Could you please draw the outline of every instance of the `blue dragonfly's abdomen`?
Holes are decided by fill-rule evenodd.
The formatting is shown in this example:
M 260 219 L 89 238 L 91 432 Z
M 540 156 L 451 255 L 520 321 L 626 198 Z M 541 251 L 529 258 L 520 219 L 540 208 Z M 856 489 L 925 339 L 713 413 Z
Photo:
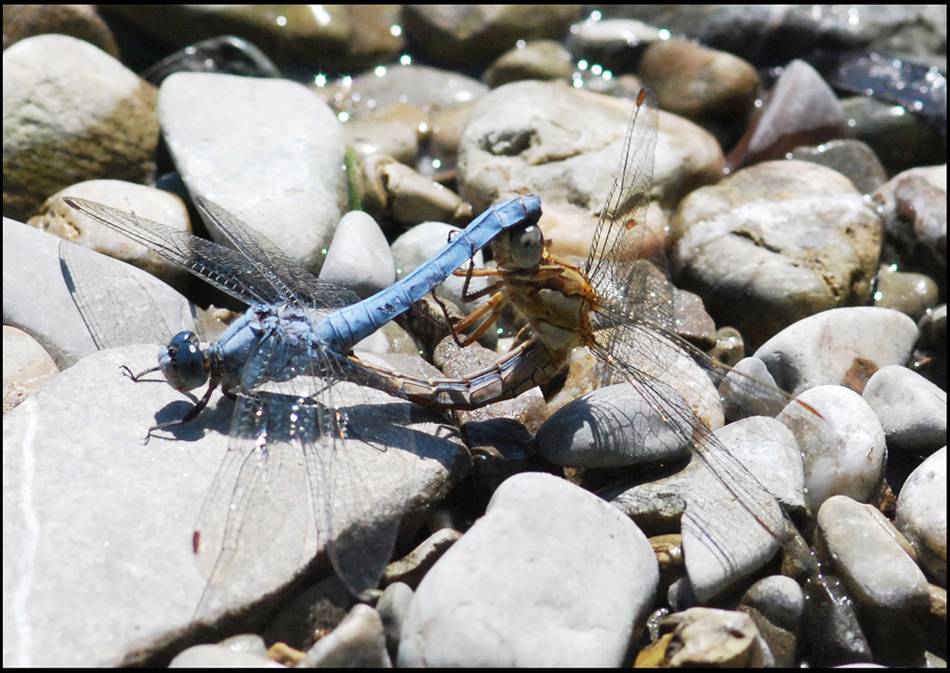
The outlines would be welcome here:
M 358 342 L 407 309 L 462 265 L 503 230 L 519 225 L 536 223 L 541 215 L 540 199 L 532 195 L 513 199 L 488 209 L 456 237 L 450 241 L 430 260 L 393 285 L 358 303 L 343 308 L 328 316 L 317 328 L 317 339 L 330 350 L 339 353 L 346 353 Z

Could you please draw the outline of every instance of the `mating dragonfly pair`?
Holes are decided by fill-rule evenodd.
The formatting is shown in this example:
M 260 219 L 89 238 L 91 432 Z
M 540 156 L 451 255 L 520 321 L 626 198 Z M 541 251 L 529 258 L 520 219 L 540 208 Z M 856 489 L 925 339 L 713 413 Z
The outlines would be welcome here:
M 754 519 L 787 548 L 801 548 L 801 541 L 774 498 L 749 475 L 689 407 L 659 378 L 688 347 L 674 333 L 670 287 L 651 265 L 637 261 L 643 241 L 657 134 L 657 112 L 652 98 L 642 91 L 625 137 L 620 169 L 597 227 L 583 270 L 551 255 L 538 226 L 541 210 L 537 197 L 518 197 L 486 211 L 428 262 L 392 286 L 363 301 L 349 291 L 313 277 L 214 204 L 199 198 L 198 205 L 227 237 L 234 250 L 97 203 L 66 197 L 66 203 L 137 241 L 250 306 L 247 312 L 227 329 L 217 343 L 203 348 L 193 333 L 181 333 L 160 353 L 159 366 L 170 384 L 185 392 L 208 383 L 208 391 L 187 418 L 195 417 L 218 385 L 236 395 L 227 460 L 237 468 L 220 471 L 206 505 L 227 510 L 213 513 L 225 530 L 210 537 L 203 528 L 204 512 L 195 531 L 195 552 L 216 557 L 203 604 L 211 601 L 208 592 L 253 569 L 254 554 L 240 551 L 251 509 L 265 498 L 257 491 L 278 480 L 279 455 L 297 455 L 305 470 L 316 535 L 324 541 L 335 571 L 354 594 L 376 586 L 393 550 L 396 525 L 365 530 L 342 529 L 340 514 L 373 485 L 361 483 L 360 467 L 348 458 L 348 446 L 362 428 L 335 401 L 332 391 L 336 382 L 346 381 L 372 387 L 425 406 L 468 410 L 514 396 L 548 380 L 563 366 L 572 348 L 586 345 L 599 361 L 602 382 L 629 382 L 709 467 Z M 356 343 L 404 311 L 465 264 L 477 250 L 490 243 L 497 263 L 496 269 L 467 269 L 466 276 L 486 276 L 493 282 L 471 298 L 489 295 L 488 300 L 454 327 L 460 331 L 475 328 L 464 340 L 469 343 L 488 328 L 507 304 L 513 304 L 528 321 L 514 348 L 489 368 L 454 379 L 421 379 L 364 362 L 350 353 Z M 252 513 L 257 528 L 281 530 L 281 510 Z M 700 358 L 711 372 L 718 366 Z M 756 390 L 767 391 L 767 385 L 752 383 Z

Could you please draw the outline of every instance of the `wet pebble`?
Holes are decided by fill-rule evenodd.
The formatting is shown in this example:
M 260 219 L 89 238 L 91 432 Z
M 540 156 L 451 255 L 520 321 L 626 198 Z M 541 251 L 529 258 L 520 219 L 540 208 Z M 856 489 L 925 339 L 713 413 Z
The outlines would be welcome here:
M 44 5 L 7 5 L 3 14 L 4 49 L 23 39 L 33 36 L 48 34 L 66 35 L 83 40 L 95 46 L 115 58 L 119 58 L 119 51 L 115 41 L 108 27 L 92 5 Z
M 876 369 L 895 364 L 903 364 L 908 361 L 918 337 L 916 325 L 909 317 L 895 310 L 875 307 L 849 307 L 825 311 L 796 322 L 772 337 L 755 352 L 754 356 L 764 361 L 780 387 L 794 394 L 806 389 L 824 384 L 841 384 L 858 362 L 866 361 Z
M 454 192 L 396 160 L 383 155 L 371 155 L 360 163 L 359 182 L 366 208 L 378 218 L 389 217 L 402 224 L 411 225 L 431 220 L 448 222 L 459 225 L 466 225 L 472 217 L 472 208 Z
M 743 595 L 737 610 L 747 613 L 751 616 L 773 655 L 776 667 L 787 667 L 795 665 L 804 610 L 804 596 L 801 586 L 793 578 L 782 575 L 772 575 L 756 582 Z
M 414 166 L 418 155 L 419 130 L 410 124 L 387 120 L 365 118 L 350 121 L 343 126 L 347 145 L 353 149 L 359 162 L 373 155 L 385 155 L 409 166 Z
M 922 625 L 929 614 L 930 602 L 928 584 L 922 571 L 867 510 L 865 506 L 845 496 L 838 495 L 826 500 L 818 513 L 816 543 L 820 554 L 828 565 L 827 571 L 840 577 L 849 595 L 857 605 L 860 620 L 877 660 L 897 664 L 919 664 L 924 649 L 924 630 L 920 628 L 895 628 L 895 625 Z
M 825 80 L 806 62 L 796 59 L 786 65 L 782 74 L 773 87 L 770 97 L 759 117 L 749 128 L 730 155 L 732 165 L 748 165 L 781 158 L 798 145 L 807 144 L 815 145 L 846 136 L 847 127 L 844 113 L 839 100 Z
M 677 282 L 700 295 L 716 319 L 740 329 L 749 344 L 759 344 L 779 330 L 813 313 L 848 304 L 865 303 L 869 300 L 883 233 L 879 219 L 846 177 L 822 166 L 798 161 L 765 162 L 739 171 L 714 186 L 698 189 L 681 202 L 671 222 L 671 265 Z
M 189 46 L 170 55 L 143 71 L 141 76 L 157 86 L 167 77 L 177 72 L 207 72 L 254 77 L 280 77 L 281 73 L 275 64 L 253 44 L 233 35 L 224 35 L 210 38 Z
M 568 42 L 569 48 L 576 58 L 599 64 L 616 71 L 627 70 L 646 45 L 663 39 L 662 30 L 636 19 L 618 18 L 606 18 L 602 20 L 585 20 L 572 25 Z
M 497 490 L 485 514 L 430 571 L 416 591 L 404 628 L 399 654 L 400 666 L 421 665 L 621 665 L 631 639 L 636 637 L 649 612 L 658 579 L 656 559 L 646 538 L 632 522 L 595 496 L 563 480 L 543 473 L 512 476 Z M 589 552 L 598 548 L 598 563 L 590 564 Z
M 843 386 L 823 385 L 805 391 L 795 398 L 806 406 L 793 402 L 776 417 L 791 429 L 797 439 L 803 455 L 804 465 L 806 503 L 814 514 L 830 496 L 842 494 L 861 502 L 868 502 L 881 482 L 886 456 L 885 431 L 871 408 L 860 395 Z
M 832 666 L 846 664 L 873 662 L 873 658 L 869 644 L 859 621 L 855 604 L 848 595 L 841 579 L 831 574 L 821 574 L 808 578 L 804 584 L 805 610 L 801 657 L 812 666 Z
M 898 174 L 874 193 L 874 201 L 882 206 L 882 214 L 889 243 L 901 254 L 907 265 L 933 274 L 937 279 L 946 274 L 946 235 L 947 169 L 945 165 L 914 168 Z
M 63 35 L 50 34 L 24 39 L 4 50 L 3 136 L 4 156 L 3 204 L 5 216 L 27 220 L 50 195 L 79 181 L 105 177 L 144 182 L 154 170 L 154 155 L 159 139 L 158 116 L 155 112 L 156 90 L 112 57 L 87 42 Z
M 911 370 L 899 365 L 890 365 L 879 370 L 871 377 L 863 392 L 863 396 L 880 420 L 885 432 L 888 448 L 920 455 L 927 455 L 946 445 L 947 437 L 946 419 L 947 415 L 946 392 Z
M 484 81 L 494 88 L 509 82 L 528 79 L 540 80 L 569 79 L 574 68 L 569 51 L 559 43 L 551 40 L 535 40 L 519 46 L 503 54 L 490 65 L 483 75 Z
M 353 77 L 347 77 L 317 89 L 317 94 L 339 113 L 344 111 L 351 119 L 358 119 L 388 108 L 396 104 L 407 104 L 426 110 L 447 108 L 481 99 L 488 93 L 488 87 L 477 80 L 458 73 L 427 66 L 411 65 L 402 65 L 376 68 L 372 71 Z
M 886 171 L 872 149 L 866 144 L 858 140 L 845 139 L 834 140 L 814 146 L 798 146 L 789 154 L 789 158 L 804 161 L 808 161 L 828 167 L 848 177 L 861 194 L 870 194 L 880 187 L 887 179 Z
M 131 24 L 135 29 L 165 45 L 180 49 L 202 40 L 223 35 L 239 35 L 253 39 L 257 47 L 283 67 L 293 69 L 302 67 L 318 71 L 367 68 L 396 57 L 404 47 L 404 39 L 391 27 L 399 22 L 399 10 L 396 6 L 328 5 L 319 8 L 289 5 L 280 7 L 250 5 L 212 8 L 193 5 L 180 5 L 165 7 L 143 5 L 108 6 L 100 10 L 119 16 L 124 25 Z
M 385 236 L 376 221 L 367 213 L 360 211 L 353 211 L 344 215 L 337 227 L 320 273 L 321 279 L 352 289 L 360 296 L 365 298 L 395 282 L 395 267 L 391 251 Z
M 469 68 L 487 64 L 493 59 L 512 47 L 519 40 L 553 39 L 562 36 L 570 25 L 580 17 L 580 5 L 548 5 L 541 9 L 530 6 L 491 6 L 487 5 L 457 6 L 445 5 L 436 7 L 408 6 L 403 8 L 401 23 L 407 34 L 413 38 L 417 46 L 435 62 L 445 65 L 463 65 Z
M 914 470 L 905 482 L 898 498 L 895 526 L 907 536 L 913 546 L 924 569 L 940 586 L 946 588 L 947 557 L 947 489 L 946 446 L 929 457 Z
M 753 620 L 745 613 L 700 607 L 696 607 L 670 615 L 661 620 L 660 627 L 666 634 L 639 654 L 636 663 L 636 667 L 680 667 L 707 666 L 741 668 L 772 667 L 774 663 L 768 646 L 762 638 Z
M 910 272 L 902 272 L 891 266 L 882 265 L 877 278 L 877 286 L 874 296 L 874 305 L 878 307 L 891 308 L 901 311 L 916 320 L 920 319 L 928 309 L 933 308 L 939 299 L 939 289 L 936 283 L 928 276 L 922 274 Z
M 165 80 L 159 93 L 159 110 L 164 136 L 182 179 L 192 194 L 208 198 L 280 247 L 311 272 L 318 272 L 340 216 L 337 200 L 344 146 L 341 126 L 329 108 L 303 86 L 286 80 L 259 79 L 203 73 L 178 73 Z M 215 222 L 205 221 L 213 237 L 222 240 Z
M 751 64 L 733 55 L 681 39 L 671 39 L 654 42 L 645 51 L 638 71 L 645 85 L 654 89 L 660 106 L 665 110 L 697 121 L 708 115 L 731 115 L 742 119 L 750 111 L 759 89 L 759 78 Z

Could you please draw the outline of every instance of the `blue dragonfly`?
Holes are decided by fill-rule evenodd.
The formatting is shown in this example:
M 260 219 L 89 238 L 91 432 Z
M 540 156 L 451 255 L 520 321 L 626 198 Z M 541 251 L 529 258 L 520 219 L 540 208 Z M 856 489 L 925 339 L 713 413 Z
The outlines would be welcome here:
M 505 228 L 538 222 L 541 202 L 534 196 L 515 198 L 491 208 L 449 241 L 434 258 L 388 288 L 362 301 L 348 289 L 317 279 L 212 201 L 196 198 L 198 206 L 228 239 L 232 249 L 108 206 L 75 197 L 63 197 L 68 205 L 142 244 L 249 306 L 248 310 L 228 327 L 216 343 L 203 346 L 195 334 L 181 331 L 159 352 L 159 366 L 136 376 L 160 369 L 169 383 L 182 392 L 208 385 L 206 393 L 182 420 L 152 428 L 149 433 L 195 419 L 218 387 L 236 398 L 227 454 L 203 506 L 193 536 L 194 551 L 210 580 L 195 617 L 210 619 L 228 604 L 228 586 L 253 573 L 278 574 L 267 566 L 273 551 L 253 541 L 266 540 L 268 545 L 281 545 L 289 521 L 312 521 L 311 529 L 303 532 L 326 547 L 333 568 L 354 595 L 376 586 L 391 556 L 399 521 L 391 517 L 375 517 L 370 525 L 353 525 L 372 501 L 371 492 L 387 488 L 386 477 L 368 478 L 356 445 L 375 440 L 371 428 L 400 420 L 366 412 L 368 398 L 348 383 L 399 393 L 398 374 L 365 364 L 349 353 L 354 345 L 419 300 Z M 390 471 L 399 470 L 398 451 L 376 451 L 386 455 Z M 399 434 L 394 430 L 374 442 L 386 449 Z M 411 449 L 412 441 L 401 441 L 402 447 Z

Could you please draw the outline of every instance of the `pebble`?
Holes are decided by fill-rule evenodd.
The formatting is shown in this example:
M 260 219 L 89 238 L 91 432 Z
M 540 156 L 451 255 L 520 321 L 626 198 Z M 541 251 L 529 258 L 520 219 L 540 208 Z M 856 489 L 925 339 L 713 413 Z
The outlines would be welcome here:
M 634 386 L 626 382 L 598 389 L 577 399 L 552 414 L 538 430 L 537 439 L 541 454 L 554 464 L 564 466 L 605 468 L 646 463 L 650 464 L 681 459 L 689 455 L 691 441 L 667 422 L 667 412 L 654 408 L 654 403 Z M 663 396 L 668 402 L 675 393 L 670 391 Z M 677 394 L 679 406 L 685 404 Z
M 344 149 L 342 128 L 328 106 L 304 86 L 286 80 L 260 79 L 205 73 L 177 73 L 165 79 L 159 93 L 159 113 L 165 140 L 181 176 L 191 194 L 209 199 L 270 240 L 311 272 L 319 272 L 340 216 L 337 200 Z M 204 222 L 217 241 L 224 240 L 214 222 Z
M 682 521 L 683 543 L 686 566 L 693 592 L 702 604 L 726 593 L 757 572 L 774 556 L 789 526 L 775 502 L 775 498 L 791 511 L 803 511 L 803 467 L 795 438 L 773 419 L 753 417 L 729 425 L 714 433 L 718 442 L 704 446 L 702 454 L 706 467 L 729 479 L 728 487 L 707 469 L 685 494 L 686 510 Z M 756 511 L 756 517 L 752 516 L 747 508 Z
M 630 102 L 570 89 L 559 82 L 515 82 L 495 89 L 474 107 L 459 148 L 459 171 L 460 193 L 478 212 L 498 201 L 526 192 L 540 196 L 544 212 L 541 225 L 545 235 L 553 241 L 551 253 L 573 259 L 586 259 L 593 230 L 619 164 L 624 134 L 633 107 Z M 681 190 L 688 190 L 720 178 L 725 160 L 715 138 L 694 124 L 661 111 L 653 187 L 660 203 L 674 202 Z M 660 209 L 652 209 L 646 221 L 651 232 L 640 253 L 649 258 L 650 246 L 660 246 L 665 222 Z
M 878 417 L 884 429 L 889 450 L 906 452 L 918 455 L 929 455 L 946 444 L 947 438 L 946 420 L 947 416 L 946 392 L 911 370 L 899 365 L 889 365 L 877 371 L 869 380 L 862 395 Z
M 406 584 L 402 582 L 394 582 L 386 587 L 379 599 L 376 608 L 382 622 L 388 652 L 391 662 L 396 660 L 403 627 L 414 594 L 412 589 Z
M 18 615 L 33 632 L 45 632 L 68 611 L 77 623 L 63 635 L 63 646 L 86 652 L 93 642 L 97 661 L 120 663 L 146 639 L 156 639 L 191 625 L 217 554 L 194 554 L 193 540 L 196 518 L 210 492 L 231 493 L 237 477 L 222 468 L 234 406 L 217 391 L 197 420 L 143 446 L 147 427 L 181 417 L 193 404 L 159 378 L 135 384 L 118 369 L 122 364 L 138 372 L 155 365 L 155 346 L 134 346 L 98 352 L 68 369 L 4 417 L 4 438 L 43 456 L 43 470 L 32 472 L 30 455 L 19 452 L 5 456 L 5 473 L 19 484 L 30 483 L 30 491 L 8 490 L 5 529 L 9 540 L 36 540 L 33 563 L 7 568 L 8 578 L 15 586 L 27 586 L 35 567 L 58 566 L 62 571 L 43 579 L 49 591 L 31 596 L 29 614 Z M 371 444 L 348 441 L 348 457 L 365 456 L 360 475 L 374 485 L 372 504 L 364 501 L 366 511 L 389 512 L 394 523 L 420 503 L 440 500 L 468 468 L 467 452 L 453 438 L 453 428 L 416 409 L 407 428 L 417 440 L 412 454 L 393 447 L 398 438 L 382 415 L 387 403 L 370 406 L 387 429 Z M 296 545 L 274 542 L 287 531 L 245 520 L 239 549 L 258 556 L 266 546 L 267 570 L 227 581 L 201 605 L 219 617 L 221 609 L 234 612 L 287 584 L 312 557 L 315 549 L 305 550 L 307 534 L 296 538 Z M 298 469 L 296 480 L 281 472 L 283 488 L 267 491 L 289 529 L 305 524 L 314 515 L 309 497 L 293 488 L 302 486 Z M 36 528 L 20 514 L 33 508 L 38 521 L 53 521 L 70 533 L 50 539 L 47 525 Z M 345 388 L 335 392 L 339 404 L 373 404 L 367 390 L 358 389 L 348 403 Z M 32 650 L 37 664 L 63 659 L 56 651 Z M 114 572 L 117 566 L 140 568 L 134 574 Z M 100 553 L 89 554 L 89 540 L 97 540 Z M 389 437 L 389 451 L 379 451 L 382 436 Z M 212 534 L 202 535 L 201 543 L 213 548 Z M 408 413 L 407 406 L 399 401 L 391 409 Z M 115 595 L 132 595 L 136 600 L 116 601 Z M 29 643 L 9 641 L 10 647 L 27 648 Z M 371 427 L 364 421 L 354 420 L 364 433 Z M 217 502 L 225 508 L 215 514 L 227 517 L 227 502 Z M 221 491 L 210 488 L 217 474 Z M 343 507 L 356 517 L 352 501 Z
M 40 387 L 58 374 L 60 370 L 41 344 L 27 333 L 12 326 L 3 325 L 4 368 L 5 374 L 3 380 L 3 414 L 7 413 L 29 397 Z
M 443 528 L 434 533 L 403 558 L 389 564 L 384 572 L 383 579 L 383 584 L 399 583 L 414 590 L 428 571 L 463 534 L 450 528 Z
M 883 477 L 886 455 L 884 431 L 874 412 L 859 394 L 842 386 L 824 385 L 809 389 L 797 396 L 796 400 L 807 406 L 792 403 L 777 416 L 777 420 L 788 426 L 796 437 L 802 452 L 804 465 L 805 500 L 811 512 L 816 513 L 828 498 L 835 495 L 846 495 L 860 502 L 870 502 Z
M 705 602 L 725 593 L 759 570 L 773 557 L 779 546 L 776 536 L 764 529 L 736 499 L 736 492 L 741 494 L 747 506 L 755 508 L 761 520 L 775 527 L 774 534 L 780 535 L 785 524 L 771 499 L 777 497 L 792 511 L 803 509 L 803 469 L 798 446 L 791 432 L 772 418 L 754 417 L 726 426 L 715 433 L 715 441 L 708 440 L 702 453 L 706 460 L 695 458 L 686 468 L 669 476 L 654 475 L 642 484 L 606 490 L 600 494 L 653 535 L 679 525 L 682 516 L 683 545 L 691 588 L 700 602 Z M 711 463 L 718 473 L 731 479 L 729 489 L 710 471 L 707 463 Z M 763 486 L 772 494 L 767 496 L 762 491 Z M 757 479 L 752 482 L 746 471 Z
M 3 130 L 4 165 L 3 194 L 4 215 L 26 221 L 50 195 L 79 181 L 98 178 L 113 178 L 144 182 L 155 169 L 154 155 L 159 139 L 159 119 L 155 112 L 156 90 L 111 56 L 85 41 L 63 35 L 48 34 L 24 39 L 3 50 L 4 87 L 3 96 L 4 121 Z
M 148 366 L 154 366 L 159 346 L 167 344 L 172 335 L 182 330 L 199 331 L 190 303 L 173 289 L 146 272 L 20 223 L 5 219 L 3 236 L 4 322 L 27 332 L 41 344 L 58 367 L 64 369 L 98 350 L 97 338 L 104 347 L 151 343 L 152 360 Z M 80 287 L 85 313 L 80 312 L 64 276 L 62 254 L 68 255 L 71 280 Z M 96 240 L 96 234 L 91 234 L 83 240 Z
M 442 185 L 389 157 L 382 155 L 372 155 L 361 161 L 359 169 L 359 183 L 365 207 L 378 218 L 391 218 L 404 225 L 412 225 L 429 220 L 444 221 L 460 225 L 467 224 L 472 218 L 472 208 L 456 194 Z
M 875 368 L 882 368 L 888 365 L 907 363 L 918 337 L 916 325 L 909 317 L 895 310 L 875 307 L 849 307 L 825 311 L 801 320 L 778 333 L 761 346 L 753 355 L 764 361 L 780 387 L 794 395 L 803 390 L 825 384 L 840 384 L 847 379 L 849 371 L 860 361 L 867 361 Z
M 383 624 L 376 610 L 365 604 L 359 603 L 354 606 L 341 624 L 329 634 L 320 639 L 307 653 L 305 657 L 299 665 L 306 668 L 319 667 L 335 667 L 388 668 L 392 666 L 387 652 Z
M 912 664 L 921 660 L 924 651 L 923 630 L 895 628 L 898 624 L 922 624 L 929 614 L 930 602 L 928 584 L 923 573 L 906 553 L 869 514 L 864 506 L 843 495 L 837 495 L 828 499 L 821 507 L 817 516 L 816 546 L 827 566 L 826 572 L 839 576 L 848 594 L 856 603 L 860 620 L 877 660 L 895 664 Z
M 322 279 L 352 289 L 363 299 L 391 285 L 395 280 L 395 266 L 390 248 L 382 231 L 374 219 L 363 211 L 353 211 L 344 215 L 337 227 L 319 276 Z
M 392 245 L 392 254 L 395 262 L 397 278 L 402 278 L 421 264 L 426 262 L 454 236 L 461 230 L 457 227 L 441 222 L 422 222 L 397 238 Z M 462 301 L 462 295 L 466 278 L 459 276 L 449 276 L 444 283 L 437 287 L 435 291 L 437 296 L 450 301 L 468 312 L 472 310 L 476 304 Z M 473 278 L 468 286 L 469 293 L 474 293 L 487 286 L 486 278 Z M 476 252 L 472 259 L 476 268 L 484 267 L 484 256 L 481 250 Z
M 671 221 L 671 264 L 675 280 L 702 297 L 708 310 L 720 321 L 740 329 L 747 343 L 758 345 L 784 327 L 820 311 L 845 305 L 868 303 L 883 234 L 879 218 L 843 175 L 815 164 L 795 161 L 777 161 L 758 164 L 737 172 L 716 185 L 696 190 L 681 202 Z
M 156 276 L 172 286 L 181 289 L 189 287 L 193 277 L 181 268 L 169 262 L 149 248 L 121 234 L 67 205 L 61 198 L 65 196 L 77 197 L 112 207 L 164 225 L 176 230 L 191 233 L 192 227 L 185 204 L 174 194 L 158 189 L 120 180 L 91 180 L 75 184 L 53 195 L 44 205 L 42 212 L 29 220 L 28 224 L 95 251 L 136 266 Z
M 946 589 L 947 563 L 947 488 L 946 447 L 942 447 L 920 464 L 905 481 L 898 498 L 895 525 L 911 542 L 925 571 L 942 587 Z
M 399 666 L 492 665 L 551 665 L 618 666 L 624 661 L 629 643 L 636 638 L 648 614 L 658 580 L 657 562 L 647 539 L 631 521 L 593 495 L 557 477 L 534 473 L 517 475 L 504 482 L 495 493 L 485 514 L 441 559 L 426 576 L 414 596 L 404 627 L 399 656 Z M 599 563 L 590 564 L 589 552 L 596 547 Z

